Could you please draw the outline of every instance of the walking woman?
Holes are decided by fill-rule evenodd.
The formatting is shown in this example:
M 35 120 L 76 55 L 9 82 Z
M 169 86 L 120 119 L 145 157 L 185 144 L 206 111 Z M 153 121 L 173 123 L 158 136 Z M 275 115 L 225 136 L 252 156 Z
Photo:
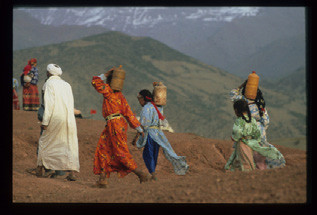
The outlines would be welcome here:
M 237 117 L 233 126 L 232 137 L 231 137 L 234 142 L 234 150 L 225 166 L 225 169 L 233 171 L 237 170 L 244 171 L 249 171 L 254 170 L 258 168 L 254 159 L 254 154 L 255 152 L 259 154 L 264 157 L 264 162 L 269 165 L 272 161 L 275 162 L 284 159 L 282 154 L 274 147 L 268 146 L 262 146 L 261 141 L 261 132 L 257 124 L 256 120 L 252 117 L 249 109 L 248 104 L 245 100 L 241 99 L 234 102 L 234 110 Z M 274 166 L 274 168 L 278 168 L 282 166 Z
M 254 99 L 250 99 L 246 98 L 245 94 L 245 90 L 247 82 L 247 79 L 239 87 L 230 91 L 230 99 L 234 102 L 241 99 L 245 100 L 247 102 L 251 115 L 255 120 L 261 132 L 261 140 L 259 144 L 266 147 L 275 147 L 267 141 L 266 131 L 269 125 L 270 121 L 265 102 L 261 91 L 258 87 L 256 98 Z M 255 152 L 254 159 L 255 157 L 256 164 L 259 169 L 263 169 L 280 167 L 284 167 L 286 162 L 283 156 L 280 159 L 276 160 L 265 159 L 264 157 Z
M 166 137 L 160 127 L 159 123 L 159 119 L 164 120 L 164 118 L 161 113 L 163 110 L 163 108 L 155 105 L 153 101 L 153 96 L 149 90 L 144 89 L 140 91 L 138 95 L 138 99 L 140 104 L 143 108 L 140 114 L 140 122 L 144 130 L 144 137 L 139 135 L 134 139 L 134 143 L 136 142 L 137 147 L 140 148 L 144 147 L 143 154 L 143 158 L 146 166 L 149 172 L 152 176 L 152 180 L 157 180 L 155 169 L 156 169 L 158 155 L 159 153 L 159 148 L 162 147 L 165 156 L 172 164 L 174 168 L 174 172 L 178 175 L 185 175 L 189 167 L 186 162 L 185 156 L 178 156 L 174 151 Z
M 137 165 L 129 151 L 127 144 L 127 132 L 128 126 L 127 121 L 131 127 L 137 130 L 142 136 L 143 130 L 140 125 L 140 123 L 136 118 L 121 91 L 113 90 L 110 86 L 114 70 L 112 69 L 105 74 L 101 74 L 100 76 L 94 76 L 91 83 L 98 93 L 103 94 L 103 99 L 102 114 L 106 121 L 106 125 L 100 136 L 95 153 L 94 162 L 94 169 L 93 167 L 94 174 L 99 175 L 99 181 L 96 182 L 99 187 L 106 187 L 108 183 L 106 177 L 109 178 L 111 172 L 118 172 L 118 177 L 124 177 L 132 172 L 138 176 L 141 183 L 148 180 L 147 174 L 141 171 L 137 168 Z M 106 83 L 103 82 L 106 78 Z

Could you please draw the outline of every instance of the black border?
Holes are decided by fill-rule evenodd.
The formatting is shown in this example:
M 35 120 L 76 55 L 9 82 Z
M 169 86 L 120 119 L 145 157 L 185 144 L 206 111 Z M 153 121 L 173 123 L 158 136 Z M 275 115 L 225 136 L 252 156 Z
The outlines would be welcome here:
M 75 1 L 67 0 L 14 0 L 9 2 L 4 0 L 0 4 L 1 20 L 2 26 L 1 37 L 2 45 L 1 49 L 2 63 L 2 74 L 5 74 L 6 81 L 2 81 L 1 88 L 1 96 L 5 102 L 1 107 L 4 120 L 3 124 L 5 137 L 2 142 L 3 150 L 2 149 L 1 163 L 5 166 L 1 180 L 3 188 L 1 197 L 3 206 L 1 208 L 6 210 L 10 214 L 18 214 L 28 212 L 35 213 L 40 212 L 47 214 L 60 212 L 65 213 L 93 213 L 97 210 L 102 213 L 141 213 L 174 213 L 188 214 L 206 212 L 209 214 L 221 214 L 225 213 L 236 214 L 244 213 L 263 214 L 312 214 L 313 209 L 312 194 L 312 120 L 312 46 L 312 7 L 308 1 L 298 0 L 289 0 L 285 1 L 279 0 L 252 0 L 213 0 L 208 2 L 204 1 L 185 0 L 181 1 L 171 0 L 143 1 L 145 0 L 108 0 L 104 1 L 92 0 L 79 0 Z M 307 70 L 306 74 L 307 92 L 307 198 L 307 204 L 79 204 L 75 203 L 59 204 L 52 203 L 48 204 L 28 203 L 12 203 L 12 101 L 12 93 L 11 89 L 12 79 L 12 57 L 13 53 L 12 48 L 12 20 L 13 14 L 12 9 L 16 7 L 29 7 L 66 7 L 70 6 L 74 7 L 79 6 L 139 6 L 213 6 L 281 6 L 288 7 L 297 6 L 306 7 L 306 44 L 307 62 L 306 66 Z

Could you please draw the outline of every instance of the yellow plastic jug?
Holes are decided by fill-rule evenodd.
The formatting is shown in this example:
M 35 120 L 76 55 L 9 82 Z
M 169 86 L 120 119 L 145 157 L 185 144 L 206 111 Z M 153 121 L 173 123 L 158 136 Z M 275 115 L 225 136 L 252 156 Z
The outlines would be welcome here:
M 255 73 L 257 72 L 253 71 L 251 72 L 253 73 L 249 74 L 247 83 L 246 84 L 245 93 L 245 97 L 249 99 L 255 99 L 257 95 L 258 86 L 259 82 L 259 76 Z

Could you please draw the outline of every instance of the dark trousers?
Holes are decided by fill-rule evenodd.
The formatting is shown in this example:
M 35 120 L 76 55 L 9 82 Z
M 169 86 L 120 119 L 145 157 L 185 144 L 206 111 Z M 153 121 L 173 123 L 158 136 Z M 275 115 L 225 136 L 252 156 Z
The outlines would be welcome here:
M 151 173 L 155 172 L 159 151 L 159 147 L 160 147 L 148 134 L 147 141 L 147 142 L 144 148 L 143 153 L 143 158 L 146 166 L 149 172 L 150 173 Z

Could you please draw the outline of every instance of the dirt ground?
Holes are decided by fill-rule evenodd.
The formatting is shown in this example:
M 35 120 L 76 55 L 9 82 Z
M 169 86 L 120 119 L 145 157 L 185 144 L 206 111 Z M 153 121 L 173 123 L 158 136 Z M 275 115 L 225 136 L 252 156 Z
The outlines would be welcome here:
M 104 126 L 104 121 L 100 121 L 85 119 L 76 119 L 77 123 L 79 146 L 80 172 L 76 173 L 77 181 L 67 181 L 63 175 L 55 179 L 47 178 L 39 178 L 26 172 L 27 168 L 36 168 L 36 150 L 40 132 L 40 126 L 38 122 L 36 112 L 28 112 L 22 111 L 13 111 L 12 164 L 12 203 L 19 203 L 252 203 L 306 203 L 307 199 L 306 182 L 306 151 L 279 146 L 275 146 L 283 153 L 288 165 L 282 169 L 247 172 L 224 172 L 223 168 L 232 151 L 233 142 L 227 141 L 203 138 L 191 133 L 165 133 L 175 151 L 179 155 L 185 156 L 189 165 L 188 173 L 184 176 L 175 175 L 171 165 L 165 158 L 161 149 L 159 156 L 157 170 L 158 181 L 140 184 L 137 177 L 132 173 L 123 178 L 118 178 L 116 173 L 111 174 L 108 188 L 97 188 L 93 186 L 99 177 L 93 174 L 93 161 L 96 145 Z M 147 171 L 142 158 L 142 149 L 138 149 L 130 144 L 136 131 L 129 128 L 128 133 L 128 143 L 130 151 L 141 169 Z

